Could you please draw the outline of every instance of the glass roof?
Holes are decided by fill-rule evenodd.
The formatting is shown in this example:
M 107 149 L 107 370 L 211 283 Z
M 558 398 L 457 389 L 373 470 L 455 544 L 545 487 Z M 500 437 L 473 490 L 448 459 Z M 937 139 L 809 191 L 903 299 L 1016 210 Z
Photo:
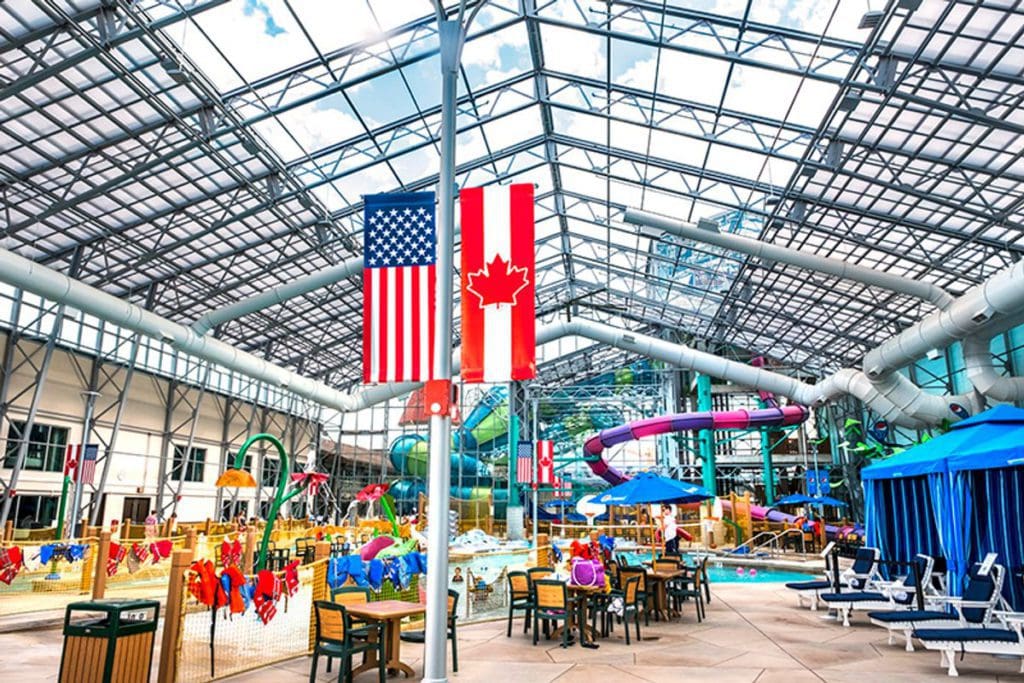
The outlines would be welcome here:
M 932 282 L 958 293 L 1021 256 L 1024 170 L 1024 10 L 1009 1 L 919 0 L 856 3 L 839 0 L 611 0 L 489 0 L 471 26 L 460 69 L 456 179 L 459 187 L 524 181 L 536 184 L 537 210 L 538 308 L 542 322 L 574 314 L 646 331 L 668 330 L 724 348 L 746 348 L 813 375 L 858 362 L 865 351 L 929 311 L 929 306 L 894 294 L 624 225 L 622 210 L 635 207 L 793 247 Z M 362 194 L 434 187 L 439 167 L 440 97 L 438 38 L 430 0 L 137 0 L 8 0 L 0 6 L 0 189 L 4 246 L 111 292 L 187 324 L 205 312 L 360 254 Z M 220 338 L 337 386 L 352 385 L 360 376 L 361 284 L 354 278 L 222 326 Z M 582 350 L 582 342 L 545 346 L 548 359 Z

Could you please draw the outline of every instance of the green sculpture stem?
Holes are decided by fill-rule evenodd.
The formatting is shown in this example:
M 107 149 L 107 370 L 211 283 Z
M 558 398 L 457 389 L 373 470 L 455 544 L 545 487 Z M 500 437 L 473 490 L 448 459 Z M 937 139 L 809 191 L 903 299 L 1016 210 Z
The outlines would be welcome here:
M 385 494 L 380 499 L 383 512 L 392 525 L 393 533 L 396 538 L 400 536 L 400 531 L 396 516 L 387 494 Z
M 305 483 L 286 495 L 290 475 L 290 462 L 283 443 L 275 436 L 265 433 L 259 433 L 248 438 L 241 447 L 235 457 L 234 469 L 241 470 L 244 463 L 244 456 L 251 445 L 260 440 L 269 441 L 276 449 L 280 459 L 280 473 L 275 497 L 269 513 L 262 539 L 256 567 L 257 571 L 264 569 L 266 565 L 267 554 L 272 533 L 273 525 L 282 506 L 295 496 L 305 491 Z

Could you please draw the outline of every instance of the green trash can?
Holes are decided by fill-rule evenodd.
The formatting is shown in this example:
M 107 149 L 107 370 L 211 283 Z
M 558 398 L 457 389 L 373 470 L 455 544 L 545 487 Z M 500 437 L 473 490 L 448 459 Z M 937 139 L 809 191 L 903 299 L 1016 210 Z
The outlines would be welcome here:
M 64 638 L 59 683 L 149 683 L 155 636 L 159 614 L 159 602 L 151 600 L 109 599 L 105 600 L 77 602 L 67 605 L 63 630 Z

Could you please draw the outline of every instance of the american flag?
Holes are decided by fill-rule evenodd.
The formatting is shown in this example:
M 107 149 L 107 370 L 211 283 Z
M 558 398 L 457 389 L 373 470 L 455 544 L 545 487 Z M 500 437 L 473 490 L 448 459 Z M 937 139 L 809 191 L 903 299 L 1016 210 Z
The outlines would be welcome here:
M 554 496 L 555 498 L 572 499 L 572 482 L 556 476 L 555 475 L 553 487 L 555 489 Z
M 431 379 L 434 336 L 436 236 L 434 210 L 436 195 L 432 192 L 369 195 L 365 196 L 364 233 L 364 271 L 363 380 L 367 383 L 427 381 Z
M 531 441 L 519 441 L 517 446 L 516 473 L 517 482 L 521 484 L 532 483 L 533 479 L 533 445 Z
M 94 444 L 85 444 L 84 451 L 78 466 L 77 475 L 77 481 L 80 485 L 83 483 L 93 485 L 95 476 L 98 453 L 98 445 Z

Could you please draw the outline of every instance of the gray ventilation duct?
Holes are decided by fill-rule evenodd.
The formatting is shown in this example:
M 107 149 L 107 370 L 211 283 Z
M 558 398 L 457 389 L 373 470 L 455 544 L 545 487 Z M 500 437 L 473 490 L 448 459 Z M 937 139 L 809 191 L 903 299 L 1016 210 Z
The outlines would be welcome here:
M 904 427 L 919 428 L 937 424 L 944 419 L 956 420 L 957 416 L 950 406 L 957 403 L 973 414 L 981 408 L 975 394 L 955 396 L 937 396 L 923 391 L 904 376 L 895 373 L 872 383 L 861 371 L 849 369 L 841 370 L 816 384 L 809 384 L 791 377 L 641 334 L 623 330 L 598 322 L 576 318 L 572 321 L 545 326 L 545 332 L 555 325 L 561 325 L 563 329 L 552 337 L 576 335 L 728 381 L 738 385 L 771 392 L 789 398 L 804 405 L 817 406 L 844 394 L 854 395 L 888 421 Z
M 262 310 L 335 283 L 360 272 L 363 266 L 363 257 L 354 257 L 341 263 L 258 294 L 204 314 L 190 327 L 198 334 L 203 335 L 221 324 Z
M 771 244 L 730 233 L 724 233 L 706 229 L 662 215 L 635 209 L 627 208 L 624 213 L 625 222 L 659 229 L 675 236 L 721 247 L 770 261 L 775 261 L 912 296 L 930 302 L 939 308 L 945 308 L 953 301 L 953 297 L 943 289 L 933 284 L 874 270 L 863 266 Z
M 928 301 L 940 309 L 907 330 L 867 354 L 863 366 L 869 379 L 883 396 L 891 397 L 901 405 L 907 401 L 933 403 L 936 397 L 921 398 L 917 387 L 908 381 L 892 376 L 895 371 L 916 361 L 934 349 L 942 349 L 959 340 L 963 341 L 967 375 L 973 386 L 985 396 L 1001 401 L 1024 401 L 1024 378 L 999 376 L 995 371 L 988 348 L 988 339 L 1014 326 L 1004 318 L 1024 309 L 1024 262 L 1019 262 L 955 300 L 944 290 L 936 285 L 877 271 L 842 261 L 765 243 L 738 235 L 706 229 L 661 215 L 627 208 L 624 217 L 626 222 L 658 229 L 683 238 L 719 246 L 752 256 L 780 262 L 912 296 Z

